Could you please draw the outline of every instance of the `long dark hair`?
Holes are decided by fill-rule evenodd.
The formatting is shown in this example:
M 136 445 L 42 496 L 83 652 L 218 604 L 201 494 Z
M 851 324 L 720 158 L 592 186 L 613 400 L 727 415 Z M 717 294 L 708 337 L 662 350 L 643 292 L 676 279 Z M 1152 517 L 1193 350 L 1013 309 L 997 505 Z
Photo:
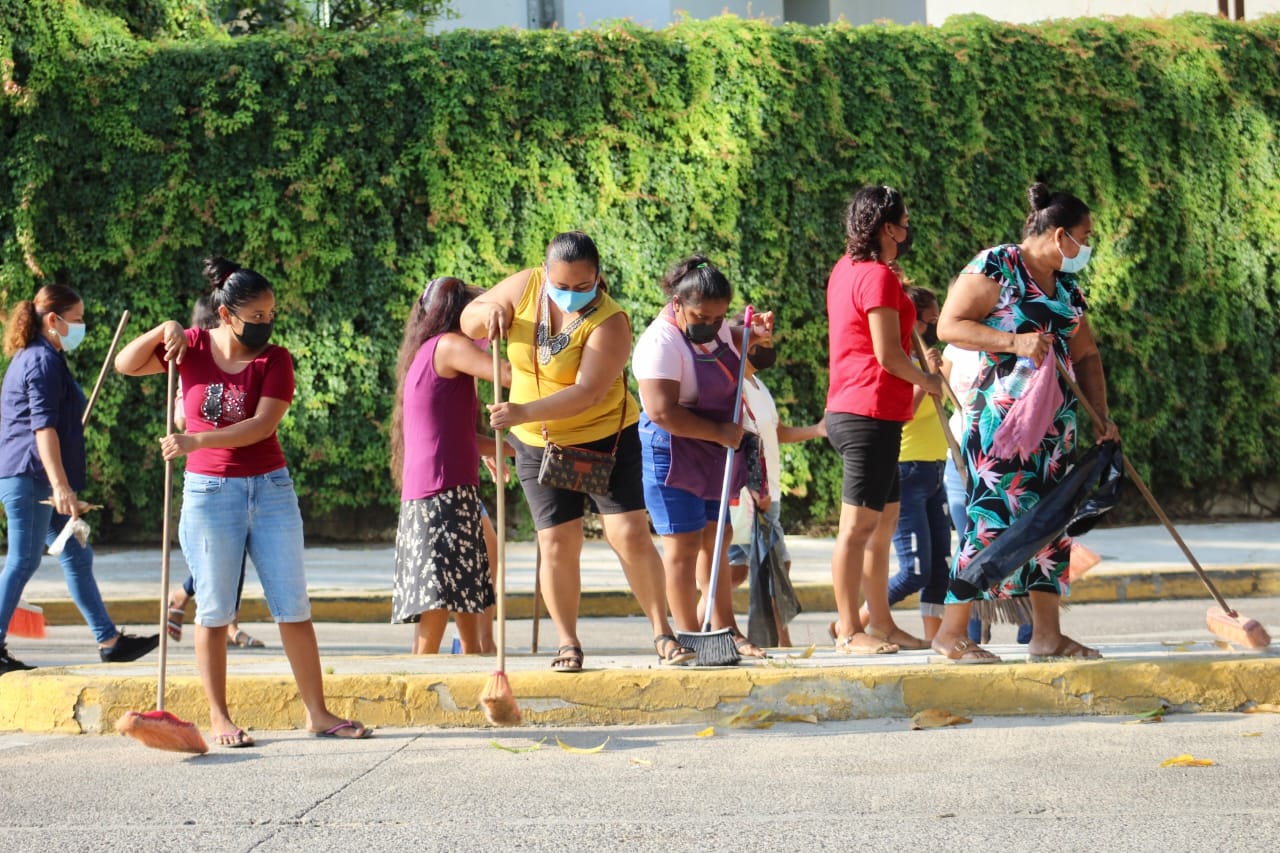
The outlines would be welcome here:
M 223 257 L 216 256 L 204 259 L 203 273 L 211 288 L 210 297 L 210 305 L 215 315 L 220 307 L 226 307 L 233 312 L 239 307 L 272 290 L 272 286 L 267 279 L 255 271 L 243 268 L 238 264 Z
M 463 310 L 481 291 L 454 277 L 440 277 L 429 282 L 421 296 L 415 301 L 406 324 L 395 370 L 396 392 L 390 429 L 390 469 L 396 487 L 402 486 L 404 455 L 403 406 L 405 380 L 409 368 L 421 347 L 428 340 L 443 333 L 460 331 L 460 318 Z
M 33 343 L 38 336 L 42 318 L 50 313 L 60 315 L 83 301 L 78 293 L 68 286 L 57 284 L 50 284 L 41 287 L 32 300 L 22 300 L 11 309 L 6 325 L 4 337 L 4 352 L 10 357 Z
M 731 300 L 733 293 L 732 285 L 724 274 L 712 264 L 707 256 L 699 253 L 686 258 L 676 263 L 661 280 L 662 289 L 668 298 L 675 297 L 679 298 L 682 304 L 699 305 L 705 300 Z
M 1028 187 L 1028 197 L 1030 208 L 1025 222 L 1023 235 L 1024 239 L 1036 236 L 1060 227 L 1068 230 L 1079 224 L 1090 212 L 1089 207 L 1075 195 L 1065 191 L 1051 192 L 1044 183 L 1037 182 Z
M 857 192 L 847 208 L 845 220 L 846 230 L 846 252 L 853 261 L 880 260 L 880 230 L 887 223 L 899 223 L 906 211 L 905 202 L 899 191 L 887 186 L 865 186 Z
M 912 285 L 906 288 L 906 294 L 913 304 L 917 313 L 917 317 L 927 309 L 939 303 L 936 296 L 931 290 L 920 286 Z

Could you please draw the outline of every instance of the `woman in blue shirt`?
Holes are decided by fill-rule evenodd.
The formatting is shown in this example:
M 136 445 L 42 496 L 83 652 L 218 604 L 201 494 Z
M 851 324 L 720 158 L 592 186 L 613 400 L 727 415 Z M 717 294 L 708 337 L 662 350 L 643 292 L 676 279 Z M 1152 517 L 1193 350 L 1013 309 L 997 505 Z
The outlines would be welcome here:
M 78 294 L 69 287 L 54 284 L 42 287 L 33 300 L 24 300 L 13 308 L 4 335 L 4 351 L 11 359 L 0 389 L 0 495 L 8 520 L 8 552 L 0 578 L 0 674 L 33 668 L 10 656 L 6 644 L 7 629 L 25 586 L 39 566 L 44 547 L 55 539 L 69 519 L 78 517 L 78 492 L 86 486 L 86 461 L 82 417 L 87 401 L 66 364 L 65 355 L 84 339 L 84 305 Z M 59 556 L 71 595 L 97 640 L 102 661 L 127 663 L 144 655 L 158 646 L 158 635 L 139 637 L 120 633 L 110 619 L 92 571 L 93 550 L 71 536 Z

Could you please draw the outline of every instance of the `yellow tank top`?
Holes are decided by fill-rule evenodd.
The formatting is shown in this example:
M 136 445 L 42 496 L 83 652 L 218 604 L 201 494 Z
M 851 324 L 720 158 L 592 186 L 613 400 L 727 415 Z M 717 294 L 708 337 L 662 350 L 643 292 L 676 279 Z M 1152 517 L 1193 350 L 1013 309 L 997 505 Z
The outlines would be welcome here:
M 623 309 L 608 293 L 603 294 L 595 311 L 570 333 L 567 345 L 546 364 L 538 363 L 538 378 L 535 382 L 536 333 L 544 271 L 539 267 L 534 269 L 519 303 L 509 332 L 507 353 L 512 369 L 512 382 L 509 399 L 518 404 L 548 396 L 575 384 L 584 345 L 596 328 Z M 600 402 L 575 416 L 545 422 L 549 437 L 555 443 L 565 445 L 583 444 L 615 435 L 621 426 L 629 426 L 638 422 L 639 406 L 624 384 L 623 377 L 620 373 Z M 511 430 L 521 442 L 533 446 L 543 446 L 542 423 L 538 421 L 515 426 Z M 624 400 L 626 407 L 625 418 L 620 421 Z
M 937 461 L 946 459 L 949 448 L 933 401 L 926 395 L 917 408 L 911 421 L 904 425 L 899 456 L 899 462 L 928 461 Z

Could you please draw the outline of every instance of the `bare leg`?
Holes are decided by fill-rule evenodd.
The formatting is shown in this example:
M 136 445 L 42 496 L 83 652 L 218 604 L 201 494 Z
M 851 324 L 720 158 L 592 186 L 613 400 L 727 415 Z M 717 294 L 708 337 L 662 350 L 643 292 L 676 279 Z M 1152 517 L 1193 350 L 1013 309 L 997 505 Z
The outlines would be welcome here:
M 939 630 L 942 621 L 941 617 L 926 616 L 922 616 L 922 621 L 924 629 L 924 639 L 931 642 Z
M 832 557 L 833 592 L 836 600 L 838 615 L 836 626 L 837 645 L 857 649 L 873 650 L 885 644 L 862 632 L 859 614 L 859 597 L 865 573 L 866 551 L 882 514 L 869 508 L 842 503 L 839 529 Z
M 289 661 L 306 713 L 306 727 L 312 731 L 325 731 L 344 721 L 327 710 L 323 689 L 323 678 L 314 627 L 310 619 L 302 622 L 282 623 L 278 625 L 283 646 Z M 357 724 L 356 728 L 348 728 L 336 732 L 340 737 L 354 737 L 364 733 L 364 726 Z M 225 646 L 223 646 L 224 662 L 223 670 L 225 675 Z
M 1096 650 L 1076 643 L 1062 633 L 1060 623 L 1060 597 L 1056 594 L 1032 589 L 1029 593 L 1032 609 L 1032 636 L 1027 649 L 1029 655 L 1052 655 L 1060 653 L 1077 658 L 1096 658 L 1101 656 Z
M 581 518 L 537 532 L 541 561 L 540 573 L 543 596 L 548 613 L 558 632 L 560 646 L 582 646 L 576 632 L 581 593 L 580 562 L 584 538 Z
M 667 595 L 664 565 L 649 532 L 647 515 L 643 510 L 601 516 L 605 537 L 618 557 L 633 593 L 651 623 L 654 636 L 671 635 L 673 631 L 667 616 Z
M 676 628 L 681 631 L 696 632 L 701 630 L 698 608 L 697 566 L 702 536 L 702 530 L 662 536 L 662 560 L 665 573 L 667 598 Z
M 448 611 L 441 609 L 434 609 L 420 613 L 420 619 L 415 625 L 415 629 L 411 653 L 420 655 L 429 654 L 438 654 L 448 620 Z
M 482 628 L 486 623 L 487 613 L 469 613 L 455 612 L 453 616 L 461 648 L 462 654 L 483 654 Z M 489 638 L 492 642 L 492 633 Z
M 226 675 L 227 653 L 225 626 L 208 627 L 196 624 L 195 629 L 195 649 L 198 667 L 208 703 L 211 729 L 215 737 L 235 733 L 238 728 L 231 718 L 226 697 Z
M 862 588 L 867 616 L 862 628 L 871 635 L 906 648 L 925 648 L 925 643 L 909 634 L 896 625 L 888 600 L 889 563 L 893 536 L 898 524 L 900 503 L 894 502 L 886 505 L 867 544 L 864 555 Z

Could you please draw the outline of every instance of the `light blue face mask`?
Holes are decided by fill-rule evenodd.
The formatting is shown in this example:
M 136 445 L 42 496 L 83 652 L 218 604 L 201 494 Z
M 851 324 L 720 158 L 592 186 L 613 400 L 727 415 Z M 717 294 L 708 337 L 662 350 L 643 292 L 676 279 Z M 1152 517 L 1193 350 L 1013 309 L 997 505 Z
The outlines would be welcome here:
M 64 321 L 67 322 L 68 330 L 67 335 L 60 335 L 62 349 L 66 352 L 70 352 L 76 349 L 84 339 L 86 332 L 86 328 L 84 323 L 75 323 Z
M 1076 256 L 1069 258 L 1059 250 L 1063 258 L 1060 269 L 1063 273 L 1072 274 L 1078 273 L 1084 269 L 1090 260 L 1092 250 L 1091 246 L 1080 244 L 1069 232 L 1064 229 L 1064 234 L 1076 244 L 1079 250 Z
M 596 297 L 598 290 L 598 283 L 589 290 L 581 292 L 572 290 L 564 290 L 551 285 L 548 289 L 549 298 L 563 311 L 567 313 L 574 313 L 585 307 Z

